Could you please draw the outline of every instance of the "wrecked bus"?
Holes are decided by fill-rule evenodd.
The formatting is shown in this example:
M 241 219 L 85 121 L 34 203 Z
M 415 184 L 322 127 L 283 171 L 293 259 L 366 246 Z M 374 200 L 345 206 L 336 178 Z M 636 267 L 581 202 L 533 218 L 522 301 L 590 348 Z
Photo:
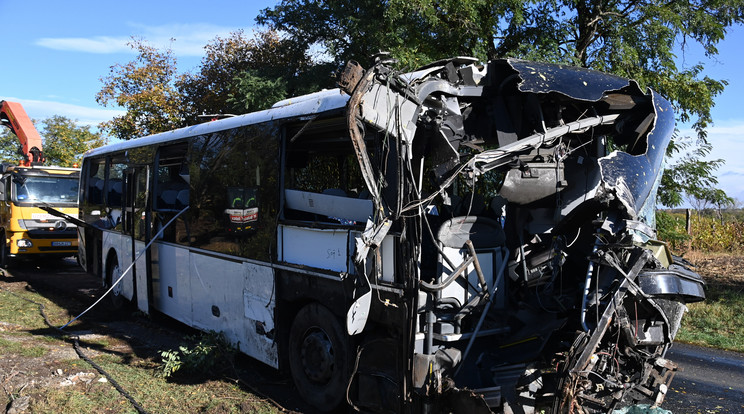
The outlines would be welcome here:
M 340 75 L 340 88 L 282 101 L 265 110 L 93 149 L 84 156 L 80 188 L 80 218 L 89 224 L 80 230 L 80 259 L 85 268 L 115 287 L 111 307 L 130 300 L 143 312 L 158 311 L 197 328 L 221 332 L 239 350 L 275 368 L 287 369 L 300 396 L 323 412 L 345 404 L 359 411 L 416 412 L 605 412 L 638 402 L 661 403 L 677 366 L 664 357 L 677 332 L 686 303 L 704 300 L 704 281 L 654 237 L 654 205 L 665 149 L 675 128 L 672 107 L 664 98 L 630 80 L 583 69 L 509 59 L 481 64 L 467 57 L 433 63 L 412 73 L 399 73 L 383 60 L 367 71 L 351 62 Z M 230 208 L 249 209 L 250 231 L 236 231 L 224 215 Z M 234 189 L 249 189 L 237 198 Z

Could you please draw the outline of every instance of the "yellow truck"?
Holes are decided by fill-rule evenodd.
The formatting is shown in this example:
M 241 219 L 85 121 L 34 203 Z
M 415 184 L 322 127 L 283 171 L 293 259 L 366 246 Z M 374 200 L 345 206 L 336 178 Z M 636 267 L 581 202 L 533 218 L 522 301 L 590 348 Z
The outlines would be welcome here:
M 47 166 L 43 165 L 45 159 L 42 149 L 41 138 L 20 104 L 3 100 L 0 104 L 0 124 L 8 126 L 19 140 L 22 159 L 18 165 L 0 164 L 0 237 L 0 266 L 6 268 L 14 258 L 64 257 L 77 255 L 77 228 L 74 224 L 49 213 L 43 209 L 53 208 L 74 218 L 79 213 L 77 209 L 79 169 Z

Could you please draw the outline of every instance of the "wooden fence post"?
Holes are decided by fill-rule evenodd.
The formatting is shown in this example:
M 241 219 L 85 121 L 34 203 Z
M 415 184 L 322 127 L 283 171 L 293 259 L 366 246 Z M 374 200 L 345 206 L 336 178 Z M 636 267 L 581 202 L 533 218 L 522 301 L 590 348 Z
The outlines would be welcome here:
M 687 208 L 686 211 L 686 231 L 688 235 L 691 235 L 691 209 Z
M 692 248 L 692 238 L 691 217 L 691 209 L 687 208 L 686 211 L 686 231 L 688 235 L 687 243 L 687 251 L 690 251 Z

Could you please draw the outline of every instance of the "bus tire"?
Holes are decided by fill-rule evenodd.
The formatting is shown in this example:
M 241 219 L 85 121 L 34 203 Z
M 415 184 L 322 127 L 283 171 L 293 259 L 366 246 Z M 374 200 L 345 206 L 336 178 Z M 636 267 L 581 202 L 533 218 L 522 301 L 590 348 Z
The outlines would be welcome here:
M 106 280 L 106 289 L 110 289 L 113 284 L 121 275 L 121 271 L 116 254 L 112 254 L 107 261 Z M 120 310 L 124 308 L 128 301 L 123 295 L 122 286 L 122 282 L 119 282 L 112 290 L 109 294 L 109 303 L 112 310 Z
M 293 381 L 303 399 L 316 408 L 323 411 L 330 411 L 338 407 L 341 402 L 345 400 L 351 362 L 351 355 L 348 336 L 336 316 L 325 307 L 317 303 L 310 303 L 299 311 L 292 324 L 289 337 L 289 364 Z

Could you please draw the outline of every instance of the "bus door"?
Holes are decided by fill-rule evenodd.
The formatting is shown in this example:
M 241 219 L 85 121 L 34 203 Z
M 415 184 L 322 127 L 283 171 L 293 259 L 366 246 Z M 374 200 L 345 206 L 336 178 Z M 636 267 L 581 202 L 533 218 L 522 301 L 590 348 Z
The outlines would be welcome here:
M 122 249 L 124 268 L 130 266 L 133 260 L 139 255 L 136 264 L 131 270 L 136 300 L 137 308 L 144 312 L 149 313 L 150 283 L 149 255 L 149 251 L 141 253 L 151 238 L 150 213 L 147 205 L 149 194 L 149 167 L 145 166 L 127 167 L 124 176 L 124 184 L 123 229 L 123 233 L 128 236 L 129 245 Z

